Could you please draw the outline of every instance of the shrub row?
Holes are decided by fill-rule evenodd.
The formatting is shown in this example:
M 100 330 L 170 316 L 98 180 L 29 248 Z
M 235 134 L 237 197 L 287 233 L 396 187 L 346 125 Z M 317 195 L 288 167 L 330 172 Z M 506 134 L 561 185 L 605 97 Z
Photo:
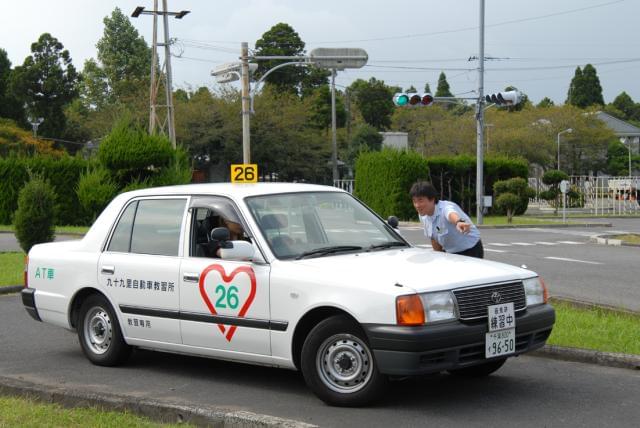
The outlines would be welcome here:
M 12 222 L 12 216 L 18 206 L 18 196 L 21 189 L 29 179 L 29 171 L 46 178 L 53 188 L 56 194 L 55 207 L 55 217 L 56 224 L 67 224 L 71 225 L 82 224 L 84 220 L 79 214 L 82 210 L 76 192 L 76 185 L 83 170 L 87 168 L 89 162 L 81 158 L 67 156 L 57 157 L 40 156 L 36 157 L 16 157 L 0 158 L 0 224 L 8 224 Z

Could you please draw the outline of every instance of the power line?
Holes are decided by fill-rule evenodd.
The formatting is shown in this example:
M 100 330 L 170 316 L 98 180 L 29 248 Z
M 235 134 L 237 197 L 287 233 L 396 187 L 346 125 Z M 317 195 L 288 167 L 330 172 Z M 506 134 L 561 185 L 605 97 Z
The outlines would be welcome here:
M 355 43 L 379 41 L 404 39 L 409 38 L 424 37 L 436 35 L 446 34 L 476 30 L 480 27 L 475 26 L 473 27 L 465 27 L 457 29 L 425 33 L 420 33 L 404 35 L 384 37 L 365 39 L 330 41 L 321 41 L 310 43 L 308 44 L 321 44 L 344 43 Z M 623 2 L 624 0 L 616 0 L 610 2 L 574 9 L 544 15 L 500 22 L 498 23 L 485 25 L 485 28 L 490 28 L 514 24 L 524 22 L 543 19 L 580 12 L 587 10 L 604 7 Z

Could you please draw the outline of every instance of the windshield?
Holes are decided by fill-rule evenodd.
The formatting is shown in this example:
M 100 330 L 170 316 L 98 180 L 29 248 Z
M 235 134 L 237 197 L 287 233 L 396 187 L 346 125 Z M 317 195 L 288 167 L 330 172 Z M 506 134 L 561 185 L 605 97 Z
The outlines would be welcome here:
M 406 245 L 389 227 L 363 205 L 349 194 L 336 192 L 311 192 L 304 193 L 276 194 L 247 198 L 247 204 L 262 233 L 277 258 L 284 259 L 325 256 L 349 252 L 378 250 Z

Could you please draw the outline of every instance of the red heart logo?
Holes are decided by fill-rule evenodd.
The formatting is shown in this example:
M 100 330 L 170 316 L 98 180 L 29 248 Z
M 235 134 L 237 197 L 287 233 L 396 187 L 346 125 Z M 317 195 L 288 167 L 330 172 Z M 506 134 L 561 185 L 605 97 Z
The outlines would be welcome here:
M 199 286 L 200 293 L 211 314 L 218 315 L 218 314 L 205 289 L 205 279 L 208 273 L 213 270 L 217 271 L 225 283 L 230 283 L 237 274 L 245 272 L 249 277 L 251 286 L 249 295 L 242 306 L 237 317 L 244 318 L 255 297 L 256 291 L 256 278 L 253 269 L 247 266 L 242 266 L 235 269 L 231 274 L 227 275 L 223 266 L 216 264 L 212 264 L 203 270 L 200 276 Z M 238 326 L 231 326 L 227 332 L 225 325 L 219 324 L 217 325 L 223 335 L 226 333 L 225 337 L 230 342 Z

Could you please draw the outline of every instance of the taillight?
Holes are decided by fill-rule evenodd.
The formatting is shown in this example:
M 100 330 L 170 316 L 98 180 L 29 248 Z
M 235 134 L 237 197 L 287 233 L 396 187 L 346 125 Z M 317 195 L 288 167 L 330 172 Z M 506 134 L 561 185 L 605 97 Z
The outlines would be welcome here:
M 24 284 L 24 288 L 28 288 L 28 265 L 29 259 L 28 255 L 26 255 L 24 261 L 24 275 L 23 280 Z

